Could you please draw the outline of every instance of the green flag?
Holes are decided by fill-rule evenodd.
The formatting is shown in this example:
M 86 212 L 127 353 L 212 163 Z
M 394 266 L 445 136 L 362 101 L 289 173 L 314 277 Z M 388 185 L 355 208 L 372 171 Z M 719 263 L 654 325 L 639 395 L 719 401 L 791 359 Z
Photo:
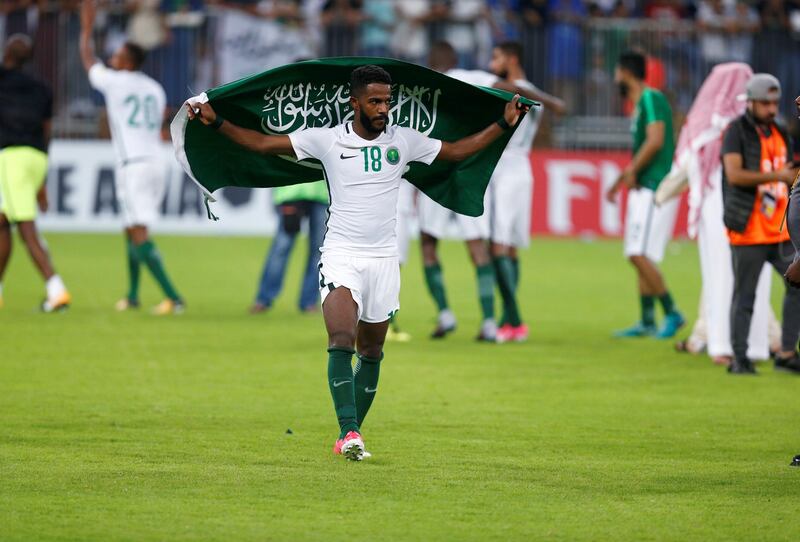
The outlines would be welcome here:
M 499 90 L 473 86 L 420 66 L 392 59 L 349 57 L 305 61 L 280 67 L 212 89 L 197 97 L 198 101 L 208 100 L 220 115 L 238 125 L 269 134 L 286 134 L 306 128 L 334 126 L 354 118 L 349 102 L 349 76 L 354 68 L 367 64 L 379 65 L 389 72 L 394 83 L 389 123 L 413 128 L 431 137 L 447 141 L 454 141 L 479 131 L 501 117 L 506 103 L 513 95 Z M 173 120 L 171 130 L 177 158 L 189 175 L 201 186 L 208 197 L 217 189 L 228 186 L 247 187 L 272 187 L 316 181 L 322 178 L 321 165 L 312 161 L 298 161 L 288 156 L 265 156 L 245 150 L 199 122 L 190 122 L 183 107 Z M 436 161 L 430 166 L 412 162 L 404 177 L 438 203 L 461 214 L 476 216 L 482 215 L 484 194 L 496 164 L 513 132 L 509 130 L 483 151 L 459 163 Z

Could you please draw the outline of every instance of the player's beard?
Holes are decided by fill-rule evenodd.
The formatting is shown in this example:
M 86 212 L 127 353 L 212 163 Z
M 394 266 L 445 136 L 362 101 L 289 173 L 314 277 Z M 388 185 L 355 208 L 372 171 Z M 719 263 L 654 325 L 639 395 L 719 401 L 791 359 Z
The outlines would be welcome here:
M 629 94 L 630 90 L 629 86 L 626 82 L 622 81 L 621 81 L 617 84 L 619 93 L 622 98 L 627 98 Z
M 360 119 L 362 126 L 364 126 L 368 132 L 375 133 L 380 133 L 384 131 L 388 121 L 387 117 L 380 115 L 372 119 L 362 110 L 360 112 Z M 384 126 L 380 128 L 375 127 L 373 124 L 373 120 L 378 120 L 383 118 L 384 122 Z

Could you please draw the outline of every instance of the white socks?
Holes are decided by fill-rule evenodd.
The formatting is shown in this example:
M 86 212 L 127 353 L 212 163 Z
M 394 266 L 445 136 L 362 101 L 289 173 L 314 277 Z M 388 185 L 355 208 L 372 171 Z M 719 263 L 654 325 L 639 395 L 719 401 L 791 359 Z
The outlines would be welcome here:
M 60 276 L 56 274 L 46 281 L 46 288 L 47 296 L 48 300 L 57 298 L 66 292 L 66 288 Z

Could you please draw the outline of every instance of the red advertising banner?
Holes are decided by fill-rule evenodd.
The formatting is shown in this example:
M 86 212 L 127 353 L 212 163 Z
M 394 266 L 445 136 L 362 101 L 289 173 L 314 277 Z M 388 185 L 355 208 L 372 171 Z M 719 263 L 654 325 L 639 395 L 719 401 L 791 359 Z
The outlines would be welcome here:
M 612 204 L 606 200 L 605 193 L 613 184 L 630 160 L 630 153 L 622 152 L 536 150 L 530 154 L 534 176 L 533 205 L 531 233 L 540 235 L 617 237 L 622 235 L 623 229 L 625 194 L 621 196 L 618 202 Z M 675 236 L 686 236 L 688 209 L 684 193 L 676 223 Z

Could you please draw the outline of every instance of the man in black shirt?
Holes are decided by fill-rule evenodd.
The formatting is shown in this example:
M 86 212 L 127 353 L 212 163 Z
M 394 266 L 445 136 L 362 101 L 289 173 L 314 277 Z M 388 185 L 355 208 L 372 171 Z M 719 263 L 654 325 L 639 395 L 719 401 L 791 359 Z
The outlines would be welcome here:
M 44 212 L 47 208 L 45 182 L 47 171 L 47 151 L 52 113 L 52 93 L 46 85 L 23 72 L 22 67 L 33 56 L 30 37 L 18 34 L 10 37 L 5 45 L 0 74 L 0 306 L 2 306 L 2 280 L 10 256 L 12 243 L 11 226 L 16 225 L 31 257 L 46 282 L 46 297 L 41 307 L 44 312 L 60 311 L 69 305 L 71 298 L 60 276 L 55 272 L 47 250 L 41 242 L 35 224 L 38 206 Z

